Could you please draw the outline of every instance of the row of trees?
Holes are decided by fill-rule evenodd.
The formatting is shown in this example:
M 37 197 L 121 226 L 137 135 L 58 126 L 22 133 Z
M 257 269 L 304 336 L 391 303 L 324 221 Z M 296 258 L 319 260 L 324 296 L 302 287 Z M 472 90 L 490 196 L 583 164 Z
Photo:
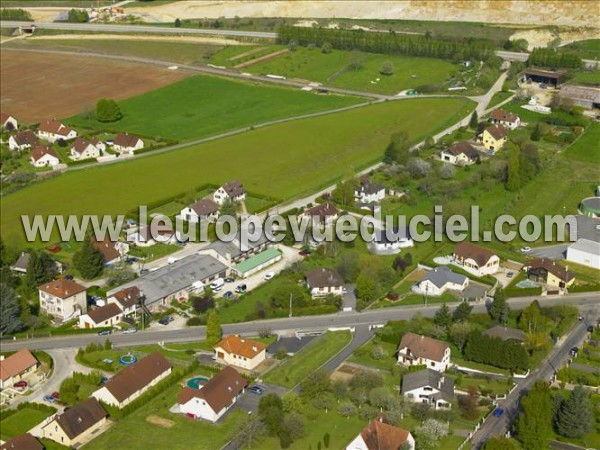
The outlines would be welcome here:
M 29 11 L 23 9 L 7 8 L 2 8 L 0 11 L 0 20 L 30 21 L 33 20 L 31 15 Z
M 67 21 L 67 22 L 76 23 L 84 23 L 89 21 L 89 15 L 87 11 L 83 9 L 71 9 L 68 14 Z
M 554 68 L 568 68 L 577 69 L 582 67 L 582 61 L 580 57 L 574 53 L 556 50 L 557 49 L 545 48 L 534 48 L 528 59 L 528 65 L 533 66 L 538 66 Z
M 529 142 L 518 144 L 511 142 L 506 143 L 508 158 L 508 169 L 507 178 L 505 186 L 507 190 L 515 192 L 537 175 L 541 169 L 541 164 L 538 149 L 533 143 Z
M 529 356 L 524 346 L 519 342 L 512 340 L 503 341 L 502 339 L 490 337 L 477 331 L 473 331 L 468 338 L 464 350 L 465 357 L 472 361 L 488 364 L 496 367 L 513 370 L 526 370 L 529 365 Z
M 388 33 L 374 33 L 361 30 L 335 29 L 298 27 L 284 25 L 278 29 L 278 39 L 280 43 L 287 44 L 292 41 L 302 46 L 316 45 L 320 47 L 326 43 L 335 49 L 346 50 L 358 50 L 368 52 L 395 55 L 403 55 L 439 58 L 457 60 L 471 59 L 484 60 L 494 55 L 494 43 L 489 40 L 472 38 L 466 39 L 438 39 L 422 35 L 398 34 L 392 31 Z

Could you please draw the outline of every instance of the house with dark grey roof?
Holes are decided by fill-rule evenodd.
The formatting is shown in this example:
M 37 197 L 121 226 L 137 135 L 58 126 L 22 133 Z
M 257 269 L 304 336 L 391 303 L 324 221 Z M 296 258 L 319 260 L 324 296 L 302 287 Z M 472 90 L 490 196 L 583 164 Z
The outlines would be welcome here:
M 121 409 L 132 402 L 169 375 L 172 370 L 172 364 L 159 352 L 155 352 L 140 360 L 134 364 L 124 368 L 99 389 L 93 392 L 92 396 L 98 400 Z
M 528 278 L 533 281 L 540 282 L 552 287 L 567 288 L 573 284 L 575 280 L 575 274 L 554 261 L 546 258 L 542 258 L 527 263 L 525 267 Z
M 328 226 L 332 225 L 334 221 L 338 218 L 338 210 L 333 203 L 325 202 L 312 207 L 305 210 L 300 216 L 300 220 L 310 220 L 314 226 Z
M 370 178 L 365 176 L 360 179 L 359 186 L 355 190 L 354 194 L 356 201 L 365 204 L 374 203 L 378 203 L 384 199 L 386 192 L 385 187 L 381 184 L 372 182 Z
M 213 195 L 213 199 L 217 204 L 222 205 L 225 201 L 229 200 L 233 202 L 237 202 L 245 200 L 246 194 L 244 187 L 242 183 L 236 180 L 233 180 L 226 183 L 215 191 Z
M 17 260 L 14 264 L 10 266 L 10 269 L 18 274 L 26 274 L 29 262 L 30 257 L 30 253 L 22 251 Z M 61 274 L 65 267 L 61 262 L 52 259 L 52 266 L 51 268 L 54 274 Z
M 402 377 L 401 386 L 401 392 L 404 398 L 414 403 L 422 403 L 430 405 L 436 409 L 447 409 L 451 408 L 454 401 L 454 389 L 455 379 L 437 371 L 429 369 L 425 369 L 420 371 L 407 373 Z
M 391 229 L 376 229 L 374 233 L 372 241 L 368 245 L 368 247 L 371 252 L 376 254 L 387 255 L 400 253 L 402 248 L 413 247 L 414 243 L 411 236 L 408 227 L 396 227 Z
M 522 331 L 518 329 L 513 328 L 509 328 L 501 325 L 497 325 L 490 328 L 483 332 L 483 334 L 493 338 L 498 338 L 503 341 L 514 340 L 520 342 L 524 342 L 526 338 L 526 334 Z
M 49 422 L 42 426 L 43 437 L 54 441 L 67 447 L 73 447 L 77 448 L 92 439 L 105 424 L 107 420 L 108 414 L 95 397 L 91 397 L 72 407 L 67 409 L 61 414 L 56 414 Z
M 207 221 L 212 222 L 218 218 L 219 210 L 219 205 L 212 200 L 205 198 L 207 199 L 202 199 L 182 209 L 179 216 L 184 220 L 191 222 Z
M 426 272 L 423 277 L 412 286 L 412 290 L 416 293 L 433 296 L 440 296 L 448 290 L 458 291 L 461 292 L 468 286 L 469 280 L 466 276 L 452 272 L 448 267 L 440 266 Z
M 9 148 L 11 150 L 23 150 L 31 148 L 39 144 L 40 143 L 39 139 L 32 130 L 25 130 L 13 135 L 11 135 L 8 140 Z
M 194 254 L 154 271 L 147 273 L 136 279 L 108 292 L 109 297 L 121 290 L 133 287 L 137 287 L 141 293 L 144 305 L 152 311 L 156 311 L 163 307 L 169 307 L 173 300 L 186 300 L 191 293 L 197 292 L 197 286 L 208 284 L 218 278 L 223 278 L 227 277 L 228 266 L 209 255 L 203 254 Z
M 326 268 L 320 268 L 311 271 L 306 274 L 306 284 L 313 298 L 322 297 L 329 295 L 342 296 L 344 293 L 344 279 L 334 270 Z

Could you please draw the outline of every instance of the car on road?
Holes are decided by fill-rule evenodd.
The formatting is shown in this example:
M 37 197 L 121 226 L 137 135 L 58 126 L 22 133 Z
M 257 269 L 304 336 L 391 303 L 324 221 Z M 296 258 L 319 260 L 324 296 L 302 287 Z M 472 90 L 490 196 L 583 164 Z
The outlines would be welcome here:
M 595 328 L 591 325 L 587 327 L 587 331 L 590 333 L 593 333 L 594 329 Z
M 225 283 L 223 279 L 219 278 L 218 278 L 209 285 L 210 289 L 215 292 L 217 292 L 221 290 L 223 288 L 224 284 Z
M 520 250 L 521 253 L 527 253 L 531 252 L 531 248 L 527 246 L 526 247 L 522 247 Z
M 232 291 L 228 291 L 223 294 L 223 298 L 230 300 L 234 298 L 235 296 L 233 292 Z
M 103 330 L 99 332 L 98 331 L 98 336 L 107 336 L 111 334 L 112 332 L 112 330 Z
M 60 394 L 57 390 L 50 395 L 55 399 L 59 399 L 60 398 Z
M 227 283 L 232 283 L 236 280 L 232 277 L 228 277 L 224 279 L 224 282 Z
M 264 280 L 266 281 L 270 280 L 275 276 L 275 272 L 273 271 L 269 271 L 271 272 L 267 272 L 264 276 Z
M 240 284 L 235 288 L 235 292 L 240 293 L 245 293 L 247 290 L 247 285 L 245 284 Z
M 137 332 L 137 329 L 135 328 L 128 328 L 124 330 L 123 329 L 123 334 L 132 334 Z
M 504 410 L 501 408 L 496 408 L 493 412 L 493 416 L 498 418 L 502 416 L 504 414 Z
M 162 325 L 167 325 L 171 322 L 165 317 L 162 318 L 157 322 Z
M 569 351 L 570 355 L 572 356 L 576 356 L 579 350 L 578 347 L 572 347 Z
M 248 392 L 250 392 L 257 395 L 262 395 L 264 391 L 265 390 L 261 387 L 255 385 L 248 388 Z
M 23 389 L 27 387 L 28 385 L 28 383 L 26 381 L 22 380 L 13 384 L 13 387 L 16 388 Z
M 53 396 L 49 395 L 45 395 L 43 398 L 43 400 L 49 403 L 53 403 L 57 401 L 56 400 Z
M 506 275 L 507 278 L 512 278 L 514 276 L 514 272 L 508 272 Z

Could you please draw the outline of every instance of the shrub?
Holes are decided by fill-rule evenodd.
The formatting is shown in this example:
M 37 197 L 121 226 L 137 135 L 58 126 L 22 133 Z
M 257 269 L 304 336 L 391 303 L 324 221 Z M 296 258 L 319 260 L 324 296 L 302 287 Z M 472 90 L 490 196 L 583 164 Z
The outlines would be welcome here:
M 202 322 L 203 322 L 200 317 L 193 317 L 189 319 L 188 319 L 186 323 L 187 326 L 199 326 L 203 324 Z
M 118 105 L 117 102 L 111 99 L 102 99 L 97 102 L 96 106 L 95 115 L 96 119 L 101 122 L 114 122 L 119 120 L 122 118 L 122 114 Z

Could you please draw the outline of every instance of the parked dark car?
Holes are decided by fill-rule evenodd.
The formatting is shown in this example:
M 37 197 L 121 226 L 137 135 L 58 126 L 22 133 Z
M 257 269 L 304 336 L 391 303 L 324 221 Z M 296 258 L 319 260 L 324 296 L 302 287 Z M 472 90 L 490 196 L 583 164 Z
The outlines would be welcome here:
M 228 291 L 223 294 L 223 298 L 230 300 L 234 298 L 234 293 L 232 291 Z
M 591 333 L 594 331 L 594 327 L 591 325 L 587 327 L 587 331 Z
M 113 332 L 110 330 L 103 330 L 99 332 L 98 331 L 98 336 L 107 336 L 111 334 Z
M 238 293 L 242 293 L 246 292 L 247 288 L 247 285 L 245 284 L 241 284 L 237 286 L 236 285 L 235 291 Z
M 254 394 L 258 395 L 262 395 L 264 391 L 265 390 L 261 387 L 254 385 L 256 386 L 250 386 L 252 387 L 248 388 L 248 392 L 254 393 Z
M 571 356 L 576 356 L 579 350 L 578 347 L 572 347 L 569 352 Z
M 494 418 L 495 417 L 501 417 L 503 415 L 504 411 L 502 408 L 498 408 L 493 411 Z
M 163 318 L 162 318 L 157 322 L 162 325 L 167 325 L 171 322 L 165 317 Z

